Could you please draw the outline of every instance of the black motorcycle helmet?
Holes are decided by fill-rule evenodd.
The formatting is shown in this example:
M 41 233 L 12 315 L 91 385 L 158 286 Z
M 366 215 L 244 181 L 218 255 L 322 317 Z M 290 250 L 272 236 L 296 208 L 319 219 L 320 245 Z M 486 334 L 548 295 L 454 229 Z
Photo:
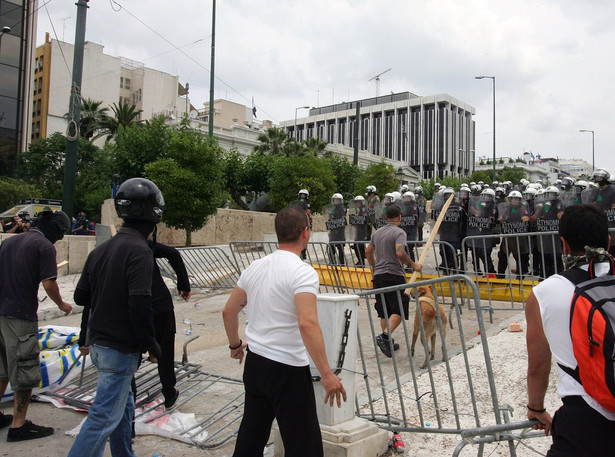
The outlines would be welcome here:
M 121 184 L 116 193 L 115 200 L 115 208 L 118 216 L 126 221 L 133 220 L 151 222 L 155 224 L 159 223 L 162 218 L 163 208 L 165 204 L 163 196 L 157 186 L 150 180 L 143 178 L 131 178 Z

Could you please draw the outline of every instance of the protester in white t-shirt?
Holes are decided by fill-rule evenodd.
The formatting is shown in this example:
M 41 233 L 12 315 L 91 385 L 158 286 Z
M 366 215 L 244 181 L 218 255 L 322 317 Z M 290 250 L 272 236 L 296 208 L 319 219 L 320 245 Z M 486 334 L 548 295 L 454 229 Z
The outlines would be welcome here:
M 563 403 L 552 419 L 544 406 L 544 398 L 548 385 L 552 354 L 558 364 L 574 369 L 577 365 L 570 335 L 570 306 L 575 287 L 571 281 L 558 273 L 546 279 L 532 290 L 526 304 L 528 364 L 527 384 L 528 394 L 527 417 L 541 422 L 533 428 L 544 429 L 547 435 L 550 430 L 554 442 L 546 456 L 565 456 L 576 457 L 606 455 L 610 453 L 608 449 L 613 447 L 612 440 L 615 435 L 615 414 L 599 405 L 597 401 L 588 395 L 581 384 L 558 366 L 559 379 L 557 391 Z M 573 205 L 566 208 L 560 220 L 559 231 L 562 240 L 565 269 L 576 268 L 587 270 L 589 260 L 595 259 L 597 276 L 608 274 L 609 268 L 604 255 L 609 246 L 608 226 L 605 214 L 594 205 Z
M 346 402 L 346 392 L 339 377 L 332 372 L 326 355 L 324 341 L 318 321 L 316 300 L 319 284 L 318 275 L 312 267 L 301 260 L 300 255 L 309 242 L 311 227 L 308 215 L 299 207 L 287 207 L 276 214 L 275 228 L 280 248 L 273 253 L 252 263 L 242 274 L 223 311 L 224 323 L 229 342 L 230 356 L 241 363 L 247 350 L 243 379 L 246 391 L 244 415 L 239 429 L 234 456 L 261 456 L 270 434 L 273 418 L 277 421 L 284 444 L 286 455 L 316 457 L 324 455 L 309 365 L 308 352 L 319 371 L 322 384 L 326 392 L 325 401 L 333 406 L 334 399 L 340 408 L 342 398 Z M 238 314 L 246 306 L 249 324 L 246 329 L 246 342 L 240 340 L 238 328 Z

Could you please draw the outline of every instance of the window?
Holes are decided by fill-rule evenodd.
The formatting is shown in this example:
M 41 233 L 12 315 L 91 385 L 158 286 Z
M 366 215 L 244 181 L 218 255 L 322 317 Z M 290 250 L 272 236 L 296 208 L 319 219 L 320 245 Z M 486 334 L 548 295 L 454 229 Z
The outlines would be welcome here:
M 131 88 L 131 80 L 129 78 L 125 78 L 124 83 L 125 89 L 130 90 Z
M 40 56 L 38 64 L 38 68 L 41 70 L 43 69 L 44 63 L 44 56 Z
M 36 94 L 38 89 L 38 79 L 34 79 L 33 93 Z
M 123 88 L 124 86 L 124 78 L 122 77 L 120 77 L 120 88 Z M 120 102 L 121 104 L 121 100 L 120 98 Z
M 35 59 L 34 72 L 36 73 L 38 70 L 39 65 L 39 61 L 38 57 L 36 58 Z
M 41 114 L 42 106 L 42 101 L 40 98 L 37 102 L 37 107 L 36 111 L 37 115 L 39 115 Z
M 38 89 L 38 93 L 41 93 L 42 92 L 42 88 L 43 84 L 42 77 L 39 78 Z

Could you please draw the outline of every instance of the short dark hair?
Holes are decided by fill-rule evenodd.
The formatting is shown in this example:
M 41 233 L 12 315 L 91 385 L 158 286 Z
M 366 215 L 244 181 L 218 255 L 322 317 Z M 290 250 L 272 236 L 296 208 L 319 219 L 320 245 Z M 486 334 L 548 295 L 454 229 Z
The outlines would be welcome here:
M 310 225 L 309 217 L 305 211 L 305 210 L 295 206 L 288 206 L 278 212 L 275 218 L 275 229 L 279 244 L 280 243 L 292 243 L 297 241 L 301 232 L 305 227 Z
M 595 205 L 591 204 L 577 204 L 569 206 L 565 209 L 560 220 L 559 227 L 559 234 L 570 246 L 572 252 L 576 254 L 584 253 L 584 246 L 607 249 L 608 243 L 608 222 L 605 213 Z
M 400 216 L 401 214 L 401 209 L 398 205 L 392 204 L 393 205 L 389 205 L 386 209 L 385 217 L 388 219 L 394 219 Z

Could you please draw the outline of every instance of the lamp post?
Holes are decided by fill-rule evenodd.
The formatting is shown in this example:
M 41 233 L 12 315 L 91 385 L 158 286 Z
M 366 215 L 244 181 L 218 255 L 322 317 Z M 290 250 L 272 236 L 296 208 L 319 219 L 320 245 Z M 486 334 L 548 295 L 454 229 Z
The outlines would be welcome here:
M 9 33 L 11 31 L 11 27 L 7 26 L 3 26 L 1 30 L 0 36 L 1 36 L 6 33 Z
M 399 167 L 397 171 L 395 172 L 395 176 L 397 179 L 399 183 L 400 190 L 403 183 L 405 174 L 402 168 L 403 167 Z
M 590 132 L 592 135 L 592 170 L 595 170 L 595 157 L 594 152 L 595 154 L 594 145 L 594 134 L 595 134 L 594 130 L 582 129 L 580 129 L 579 132 Z
M 495 84 L 496 80 L 495 76 L 489 76 L 481 75 L 474 78 L 477 79 L 492 79 L 493 85 L 493 181 L 497 180 L 496 179 L 496 89 Z
M 299 109 L 308 109 L 311 107 L 307 106 L 296 107 L 295 112 L 294 127 L 293 134 L 295 141 L 297 138 L 297 130 L 296 132 L 297 124 L 297 113 Z

